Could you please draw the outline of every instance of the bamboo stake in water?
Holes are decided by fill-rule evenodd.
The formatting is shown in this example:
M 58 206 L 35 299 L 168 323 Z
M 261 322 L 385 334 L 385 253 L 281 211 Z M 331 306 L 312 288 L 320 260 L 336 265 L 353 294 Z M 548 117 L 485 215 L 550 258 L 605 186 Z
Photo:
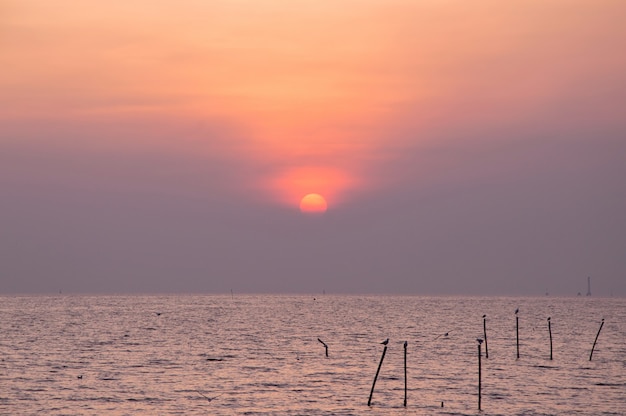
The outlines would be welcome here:
M 483 319 L 484 337 L 485 347 L 486 357 L 488 360 L 488 347 L 486 329 L 486 315 L 483 315 Z
M 389 340 L 390 339 L 386 339 L 383 343 L 384 347 L 380 362 L 379 363 L 375 376 L 370 393 L 370 395 L 368 401 L 368 406 L 371 406 L 371 401 L 374 390 L 375 384 L 381 368 L 387 349 L 387 344 Z
M 594 341 L 592 349 L 590 355 L 589 359 L 591 362 L 593 354 L 593 353 L 601 330 L 604 324 L 604 319 L 602 319 L 601 324 Z
M 405 341 L 404 344 L 404 381 L 405 379 L 404 388 L 404 407 L 408 406 L 407 405 L 407 345 L 407 341 Z
M 549 317 L 547 318 L 548 324 L 549 333 L 550 341 L 550 360 L 553 360 L 553 346 L 552 342 L 551 323 L 551 318 Z
M 326 343 L 324 342 L 319 338 L 317 338 L 320 343 L 322 343 L 325 348 L 325 356 L 328 357 L 328 347 Z
M 517 359 L 521 358 L 520 357 L 519 350 L 519 320 L 518 315 L 519 309 L 517 309 L 515 310 L 516 322 L 516 336 L 517 354 Z
M 481 345 L 483 341 L 482 339 L 477 339 L 478 343 L 478 409 L 480 412 L 481 408 L 481 386 L 482 382 L 481 355 Z

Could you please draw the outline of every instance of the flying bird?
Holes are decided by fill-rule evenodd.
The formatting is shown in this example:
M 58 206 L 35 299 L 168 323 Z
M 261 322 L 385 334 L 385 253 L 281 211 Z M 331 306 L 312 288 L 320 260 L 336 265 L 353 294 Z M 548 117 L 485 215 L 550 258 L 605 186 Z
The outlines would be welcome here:
M 209 397 L 207 396 L 198 390 L 195 391 L 205 398 L 210 402 L 215 399 L 221 396 L 223 394 L 217 395 L 219 396 Z
M 389 339 L 388 337 L 385 341 L 381 342 L 382 345 L 387 345 L 389 341 Z
M 453 331 L 449 331 L 443 334 L 443 335 L 441 334 L 437 336 L 434 340 L 436 340 L 442 336 L 447 337 L 448 337 L 449 333 Z

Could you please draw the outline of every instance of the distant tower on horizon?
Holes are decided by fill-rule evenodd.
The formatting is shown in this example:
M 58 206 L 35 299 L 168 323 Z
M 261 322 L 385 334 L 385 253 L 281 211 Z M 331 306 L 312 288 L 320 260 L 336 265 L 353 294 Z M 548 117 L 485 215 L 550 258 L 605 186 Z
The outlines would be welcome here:
M 586 295 L 587 296 L 591 296 L 591 278 L 592 277 L 588 276 L 588 289 Z

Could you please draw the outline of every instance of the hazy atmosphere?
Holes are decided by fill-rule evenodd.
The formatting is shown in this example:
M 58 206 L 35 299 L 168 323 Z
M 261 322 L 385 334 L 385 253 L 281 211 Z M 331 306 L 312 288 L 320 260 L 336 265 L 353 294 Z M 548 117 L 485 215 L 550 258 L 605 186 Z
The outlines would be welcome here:
M 478 295 L 585 295 L 590 275 L 593 296 L 626 296 L 626 1 L 414 1 L 396 0 L 334 1 L 223 0 L 166 2 L 11 0 L 0 3 L 0 293 L 323 293 L 461 294 Z M 319 193 L 327 203 L 326 212 L 300 212 L 300 200 L 309 193 Z

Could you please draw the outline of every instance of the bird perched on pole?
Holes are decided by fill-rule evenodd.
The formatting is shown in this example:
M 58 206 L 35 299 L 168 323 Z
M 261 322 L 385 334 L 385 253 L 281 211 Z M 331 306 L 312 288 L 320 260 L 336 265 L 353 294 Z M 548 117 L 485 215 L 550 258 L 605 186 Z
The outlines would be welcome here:
M 382 345 L 387 345 L 389 341 L 389 339 L 388 337 L 385 341 L 381 342 Z

